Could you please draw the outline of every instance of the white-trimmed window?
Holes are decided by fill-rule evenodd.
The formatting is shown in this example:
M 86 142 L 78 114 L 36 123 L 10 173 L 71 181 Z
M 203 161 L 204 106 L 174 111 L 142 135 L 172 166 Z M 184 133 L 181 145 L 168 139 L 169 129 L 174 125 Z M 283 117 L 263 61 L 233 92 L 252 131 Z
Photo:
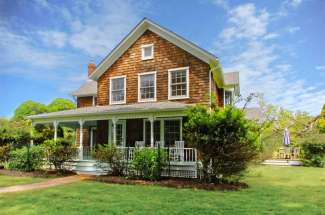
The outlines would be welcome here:
M 141 48 L 141 52 L 142 60 L 146 60 L 153 59 L 154 57 L 154 45 L 152 44 L 144 44 L 146 45 L 142 45 Z
M 156 101 L 156 73 L 155 71 L 153 72 L 142 73 L 138 74 L 138 100 L 139 102 Z
M 189 67 L 183 67 L 181 68 L 169 69 L 168 72 L 168 99 L 180 99 L 189 98 Z
M 111 77 L 110 80 L 110 104 L 122 104 L 126 103 L 126 76 L 118 76 L 116 77 Z
M 224 104 L 227 105 L 232 105 L 233 103 L 233 92 L 229 90 L 224 90 Z

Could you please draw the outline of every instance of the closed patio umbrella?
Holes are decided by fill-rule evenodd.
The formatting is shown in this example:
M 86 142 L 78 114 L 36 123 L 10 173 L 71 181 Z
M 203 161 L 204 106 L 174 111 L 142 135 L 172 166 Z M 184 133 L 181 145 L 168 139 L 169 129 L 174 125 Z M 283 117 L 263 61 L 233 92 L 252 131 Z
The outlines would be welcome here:
M 290 138 L 289 131 L 286 127 L 284 131 L 283 143 L 285 146 L 289 146 L 290 144 Z

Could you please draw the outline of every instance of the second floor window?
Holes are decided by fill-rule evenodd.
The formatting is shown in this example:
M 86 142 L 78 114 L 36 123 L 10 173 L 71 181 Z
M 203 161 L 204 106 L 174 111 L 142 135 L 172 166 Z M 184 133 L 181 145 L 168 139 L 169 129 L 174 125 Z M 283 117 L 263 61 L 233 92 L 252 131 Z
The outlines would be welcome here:
M 189 96 L 189 67 L 184 67 L 182 68 L 171 69 L 167 71 L 170 73 L 168 74 L 169 78 L 168 83 L 168 95 L 169 99 L 179 99 L 188 98 Z
M 110 104 L 120 104 L 125 103 L 126 99 L 125 93 L 126 89 L 126 77 L 124 76 L 120 76 L 118 77 L 112 77 L 110 80 Z
M 140 102 L 147 101 L 155 101 L 156 99 L 156 72 L 149 72 L 147 73 L 143 73 L 139 74 L 138 78 L 139 92 L 138 99 Z

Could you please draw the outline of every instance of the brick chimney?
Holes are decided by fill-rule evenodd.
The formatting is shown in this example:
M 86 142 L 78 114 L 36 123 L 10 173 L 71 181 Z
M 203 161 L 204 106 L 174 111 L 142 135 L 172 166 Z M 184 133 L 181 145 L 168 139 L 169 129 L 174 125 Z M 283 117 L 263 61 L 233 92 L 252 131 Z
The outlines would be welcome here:
M 89 63 L 88 66 L 88 77 L 93 73 L 96 68 L 96 65 L 93 63 Z

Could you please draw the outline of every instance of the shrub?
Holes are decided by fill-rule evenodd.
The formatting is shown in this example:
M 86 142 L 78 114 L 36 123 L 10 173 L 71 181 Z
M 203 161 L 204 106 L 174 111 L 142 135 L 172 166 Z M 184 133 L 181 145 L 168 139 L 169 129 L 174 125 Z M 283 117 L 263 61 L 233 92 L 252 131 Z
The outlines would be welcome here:
M 187 112 L 188 121 L 184 124 L 184 131 L 185 139 L 194 147 L 198 150 L 202 163 L 202 179 L 207 182 L 222 182 L 228 178 L 232 179 L 236 176 L 241 176 L 241 173 L 246 169 L 249 162 L 256 156 L 258 147 L 257 143 L 258 133 L 257 126 L 251 121 L 246 119 L 242 111 L 233 107 L 217 108 L 210 110 L 207 109 L 207 107 L 198 105 L 190 108 Z
M 7 145 L 1 146 L 0 147 L 0 163 L 3 163 L 1 162 L 5 163 L 9 161 L 10 153 L 10 146 L 8 143 Z
M 97 161 L 99 166 L 103 168 L 108 164 L 111 170 L 110 174 L 115 175 L 123 175 L 125 170 L 126 166 L 123 160 L 123 152 L 115 146 L 112 144 L 106 144 L 104 145 L 98 145 L 92 155 Z
M 63 138 L 58 138 L 57 140 L 49 139 L 51 140 L 46 140 L 43 145 L 43 146 L 45 150 L 45 154 L 48 162 L 55 167 L 56 170 L 60 171 L 64 170 L 64 163 L 70 161 L 76 156 L 78 151 L 77 147 L 72 144 L 73 143 Z
M 9 166 L 8 164 L 9 169 L 13 169 L 25 171 L 33 171 L 41 168 L 43 164 L 44 152 L 43 148 L 41 146 L 37 146 L 27 147 L 26 146 L 19 149 L 16 149 L 10 152 Z
M 143 179 L 152 180 L 157 180 L 161 178 L 161 172 L 166 163 L 166 154 L 162 149 L 146 148 L 136 148 L 134 152 L 134 157 L 131 166 L 133 170 L 137 176 Z
M 324 167 L 325 165 L 325 140 L 322 140 L 310 138 L 311 139 L 306 140 L 301 144 L 302 150 L 302 160 L 305 166 Z

